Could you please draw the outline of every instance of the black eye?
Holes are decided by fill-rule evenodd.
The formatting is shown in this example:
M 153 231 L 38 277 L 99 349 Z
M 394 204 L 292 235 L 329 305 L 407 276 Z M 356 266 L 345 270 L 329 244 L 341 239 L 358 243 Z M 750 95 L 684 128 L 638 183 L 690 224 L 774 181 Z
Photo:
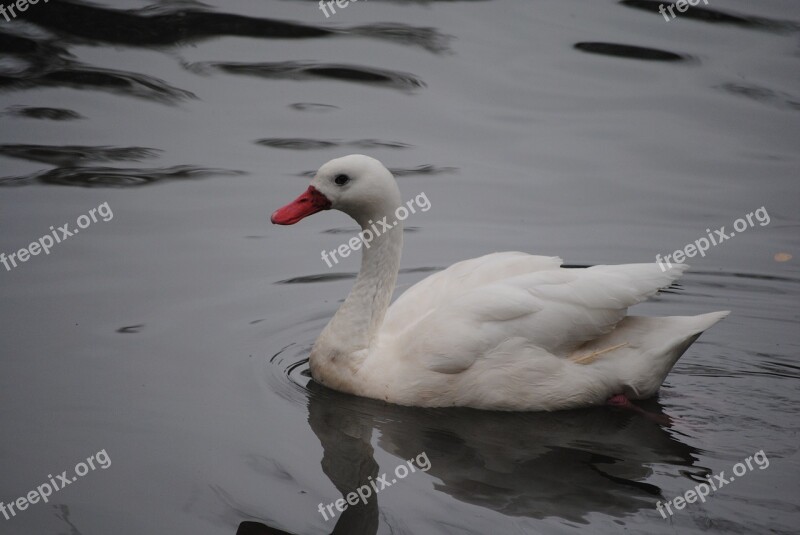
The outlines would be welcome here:
M 348 175 L 344 174 L 340 174 L 335 177 L 334 181 L 336 184 L 340 186 L 344 185 L 350 181 L 350 177 Z

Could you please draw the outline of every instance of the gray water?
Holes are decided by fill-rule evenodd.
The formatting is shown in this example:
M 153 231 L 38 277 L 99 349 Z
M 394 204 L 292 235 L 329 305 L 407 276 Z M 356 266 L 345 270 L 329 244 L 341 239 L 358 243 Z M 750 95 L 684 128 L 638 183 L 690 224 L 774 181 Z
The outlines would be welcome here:
M 82 215 L 99 214 L 85 229 L 9 270 L 0 265 L 0 400 L 0 501 L 8 504 L 93 455 L 107 461 L 48 498 L 0 520 L 0 534 L 343 534 L 570 533 L 587 528 L 599 533 L 793 533 L 800 522 L 797 400 L 800 382 L 798 192 L 800 121 L 800 6 L 794 1 L 711 0 L 666 21 L 651 1 L 358 1 L 326 18 L 316 2 L 240 0 L 162 3 L 153 9 L 136 0 L 82 4 L 52 1 L 31 6 L 10 23 L 0 18 L 0 250 L 8 256 L 65 224 L 74 231 Z M 341 213 L 324 212 L 290 228 L 270 225 L 269 214 L 305 190 L 309 173 L 331 158 L 355 152 L 373 155 L 395 171 L 405 200 L 424 192 L 432 207 L 408 218 L 398 291 L 458 260 L 506 249 L 561 256 L 569 266 L 653 261 L 759 210 L 768 215 L 698 257 L 680 284 L 633 311 L 645 315 L 686 315 L 728 309 L 733 313 L 693 345 L 670 374 L 658 398 L 639 404 L 648 414 L 603 407 L 545 415 L 402 408 L 331 392 L 310 382 L 306 360 L 311 344 L 348 292 L 360 264 L 354 255 L 329 268 L 319 256 L 355 235 L 356 225 Z M 370 481 L 421 455 L 431 463 L 378 493 L 375 499 L 325 520 L 318 510 Z M 742 476 L 664 519 L 655 508 L 718 474 L 731 481 L 736 464 L 763 450 Z

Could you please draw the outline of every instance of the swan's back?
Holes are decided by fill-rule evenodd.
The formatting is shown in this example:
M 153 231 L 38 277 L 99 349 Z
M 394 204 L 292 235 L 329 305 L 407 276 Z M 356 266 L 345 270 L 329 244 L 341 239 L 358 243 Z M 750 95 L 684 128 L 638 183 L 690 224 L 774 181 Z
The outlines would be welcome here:
M 407 290 L 389 309 L 381 331 L 383 335 L 405 339 L 417 346 L 416 340 L 425 340 L 432 352 L 440 354 L 443 348 L 433 347 L 435 337 L 449 343 L 455 340 L 477 338 L 472 350 L 479 351 L 494 347 L 506 339 L 518 336 L 534 341 L 536 345 L 558 356 L 566 356 L 583 344 L 610 332 L 627 315 L 627 308 L 648 298 L 677 279 L 687 267 L 681 264 L 663 272 L 656 263 L 601 266 L 586 268 L 561 268 L 561 258 L 536 256 L 518 252 L 506 252 L 492 254 L 458 263 L 421 281 Z
M 421 320 L 421 316 L 433 311 L 440 303 L 446 302 L 477 288 L 519 275 L 559 269 L 562 263 L 562 258 L 531 255 L 523 252 L 500 252 L 458 262 L 439 272 L 431 275 L 406 290 L 389 308 L 382 328 L 388 332 L 398 332 Z

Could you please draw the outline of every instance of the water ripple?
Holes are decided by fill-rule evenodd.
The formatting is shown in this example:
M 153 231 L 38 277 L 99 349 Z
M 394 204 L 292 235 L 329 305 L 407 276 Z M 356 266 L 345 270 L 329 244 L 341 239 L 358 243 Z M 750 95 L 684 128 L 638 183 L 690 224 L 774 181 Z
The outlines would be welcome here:
M 356 65 L 320 63 L 309 61 L 286 61 L 282 62 L 249 63 L 243 62 L 202 62 L 183 64 L 187 69 L 198 74 L 206 74 L 215 70 L 231 74 L 246 75 L 272 79 L 303 80 L 326 79 L 411 91 L 426 86 L 424 82 L 416 76 L 412 74 L 389 70 Z
M 403 44 L 414 44 L 434 53 L 440 54 L 451 51 L 449 44 L 453 37 L 448 35 L 442 34 L 434 28 L 419 28 L 397 23 L 377 23 L 353 28 L 345 31 L 347 33 L 388 40 Z
M 70 67 L 50 72 L 28 82 L 31 87 L 36 85 L 56 87 L 69 87 L 77 89 L 93 89 L 142 98 L 168 104 L 172 104 L 182 100 L 198 98 L 192 92 L 171 86 L 164 81 L 151 76 L 129 72 L 116 70 L 74 65 Z
M 358 274 L 353 272 L 344 272 L 342 273 L 326 273 L 295 277 L 278 281 L 274 284 L 301 284 L 338 281 L 338 280 L 355 279 Z M 417 268 L 408 268 L 399 270 L 399 274 L 434 272 L 443 269 L 439 267 L 419 267 Z
M 103 167 L 77 167 L 59 168 L 19 177 L 0 177 L 0 187 L 41 184 L 96 188 L 120 188 L 144 186 L 166 181 L 204 178 L 210 176 L 244 174 L 240 171 L 220 169 L 213 169 L 187 165 L 164 168 L 145 169 L 139 168 L 130 168 L 126 169 Z
M 48 5 L 48 9 L 32 10 L 26 14 L 26 20 L 58 33 L 75 39 L 133 46 L 179 46 L 205 39 L 221 36 L 234 36 L 267 39 L 298 39 L 356 35 L 421 47 L 433 53 L 441 53 L 449 50 L 450 37 L 428 27 L 419 28 L 399 23 L 385 23 L 360 26 L 349 29 L 335 29 L 295 22 L 208 11 L 200 4 L 195 4 L 188 8 L 166 5 L 157 5 L 138 10 L 111 9 L 76 1 L 61 0 Z
M 162 150 L 142 147 L 81 146 L 73 145 L 58 146 L 23 144 L 5 144 L 0 146 L 0 155 L 37 162 L 46 163 L 62 167 L 73 167 L 90 161 L 136 161 L 155 157 Z
M 339 227 L 337 228 L 333 228 L 322 231 L 323 234 L 350 234 L 354 235 L 358 233 L 361 229 L 357 227 Z M 411 226 L 403 226 L 403 233 L 413 232 L 417 232 L 421 229 L 419 227 Z
M 332 30 L 303 24 L 269 19 L 263 19 L 225 13 L 218 13 L 196 9 L 176 9 L 170 6 L 156 6 L 140 10 L 128 10 L 110 9 L 81 2 L 61 0 L 48 5 L 47 9 L 29 10 L 25 19 L 62 34 L 92 41 L 137 46 L 177 45 L 212 37 L 228 35 L 263 38 L 291 38 L 318 37 L 334 34 Z
M 44 120 L 63 121 L 86 119 L 82 115 L 72 110 L 59 108 L 43 107 L 10 106 L 6 108 L 5 115 Z
M 689 19 L 712 24 L 725 24 L 748 28 L 763 29 L 782 31 L 798 31 L 800 27 L 798 23 L 790 21 L 784 21 L 744 15 L 735 15 L 723 11 L 702 6 L 693 6 L 686 11 L 678 14 L 681 19 Z M 665 3 L 659 0 L 621 0 L 619 3 L 627 7 L 652 12 L 662 16 L 659 10 Z
M 783 109 L 800 110 L 800 99 L 788 94 L 753 84 L 733 83 L 725 83 L 717 88 L 727 93 L 734 95 L 739 96 L 763 103 L 779 109 Z
M 174 104 L 181 100 L 197 98 L 193 93 L 170 85 L 160 79 L 146 75 L 110 69 L 96 68 L 73 63 L 69 66 L 39 73 L 28 71 L 12 74 L 0 75 L 0 89 L 13 90 L 23 90 L 44 87 L 67 87 L 75 89 L 97 90 L 145 99 L 167 104 Z
M 300 111 L 321 112 L 319 113 L 327 112 L 339 109 L 341 109 L 337 106 L 328 104 L 316 103 L 301 102 L 299 103 L 295 103 L 288 105 L 293 109 Z
M 119 70 L 89 66 L 74 60 L 71 54 L 64 49 L 45 40 L 0 31 L 0 57 L 7 56 L 3 69 L 0 73 L 0 90 L 24 90 L 42 87 L 65 87 L 106 91 L 171 104 L 187 99 L 197 98 L 193 93 L 170 85 L 164 81 L 148 75 Z
M 605 42 L 579 42 L 574 45 L 575 48 L 584 52 L 609 56 L 652 61 L 685 61 L 690 59 L 690 56 L 653 48 L 643 47 L 631 45 Z
M 307 150 L 322 149 L 348 146 L 367 149 L 382 148 L 397 149 L 410 148 L 414 146 L 405 143 L 372 139 L 364 139 L 351 141 L 331 140 L 321 140 L 306 138 L 266 138 L 255 141 L 255 143 L 273 148 L 300 150 Z

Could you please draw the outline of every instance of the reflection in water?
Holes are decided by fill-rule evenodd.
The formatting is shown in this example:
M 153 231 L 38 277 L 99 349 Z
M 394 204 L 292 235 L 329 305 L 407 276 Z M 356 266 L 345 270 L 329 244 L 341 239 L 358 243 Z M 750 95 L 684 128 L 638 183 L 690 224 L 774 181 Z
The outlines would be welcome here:
M 656 501 L 663 498 L 659 488 L 643 481 L 651 475 L 653 463 L 670 463 L 692 467 L 697 451 L 673 437 L 667 430 L 636 413 L 605 408 L 553 413 L 505 413 L 460 409 L 420 409 L 389 405 L 332 391 L 311 381 L 307 384 L 309 423 L 324 448 L 323 469 L 342 495 L 352 492 L 378 473 L 370 440 L 374 430 L 378 431 L 380 448 L 405 460 L 426 452 L 432 466 L 427 474 L 439 480 L 433 488 L 462 502 L 486 508 L 506 515 L 539 518 L 556 517 L 585 524 L 589 514 L 597 511 L 619 518 L 654 506 Z M 372 497 L 368 507 L 349 507 L 338 521 L 364 529 L 337 533 L 375 533 L 377 529 L 377 501 Z M 645 404 L 651 412 L 662 410 L 656 401 Z
M 226 515 L 223 521 L 227 524 L 233 525 L 242 518 L 247 518 L 251 520 L 240 522 L 236 534 L 239 535 L 295 535 L 275 528 L 269 527 L 269 520 L 261 518 L 257 518 L 260 522 L 252 520 L 254 516 L 246 512 L 246 507 L 235 500 L 225 489 L 218 485 L 211 485 L 210 489 L 217 499 L 227 507 Z
M 140 333 L 145 326 L 144 324 L 137 324 L 135 325 L 126 326 L 118 328 L 115 332 L 125 334 L 135 334 Z
M 356 35 L 394 41 L 399 43 L 420 46 L 431 52 L 440 53 L 447 51 L 449 38 L 430 28 L 417 28 L 402 24 L 391 23 L 373 24 L 347 29 L 333 29 L 299 23 L 225 13 L 205 11 L 195 6 L 190 9 L 181 9 L 175 6 L 156 5 L 140 10 L 124 10 L 110 9 L 74 1 L 60 1 L 49 4 L 48 9 L 30 10 L 25 19 L 64 35 L 93 41 L 134 46 L 175 46 L 211 37 L 226 36 L 279 39 L 320 38 L 341 35 Z
M 688 60 L 689 56 L 682 55 L 668 51 L 651 48 L 622 44 L 602 42 L 582 42 L 574 44 L 574 48 L 586 52 L 603 55 L 635 59 L 657 61 L 681 61 Z
M 142 147 L 79 146 L 68 145 L 60 146 L 22 144 L 5 144 L 0 146 L 0 155 L 60 166 L 64 167 L 75 166 L 88 162 L 97 161 L 136 161 L 155 157 L 162 150 Z
M 318 37 L 333 34 L 330 30 L 311 26 L 268 19 L 259 19 L 232 14 L 208 12 L 195 9 L 175 9 L 168 6 L 154 6 L 141 10 L 118 10 L 71 1 L 59 1 L 48 5 L 48 9 L 31 10 L 26 16 L 27 20 L 63 34 L 94 41 L 139 46 L 175 45 L 205 38 L 225 35 L 270 38 L 291 38 Z
M 433 53 L 445 53 L 450 51 L 449 42 L 453 37 L 442 34 L 433 28 L 418 28 L 399 23 L 374 23 L 352 28 L 348 30 L 343 30 L 344 33 L 394 41 L 400 44 L 411 44 L 419 46 Z
M 55 516 L 65 523 L 70 531 L 64 532 L 67 535 L 82 535 L 82 532 L 75 525 L 70 519 L 70 511 L 67 505 L 60 504 L 58 505 L 52 505 L 55 510 Z
M 747 98 L 759 102 L 764 103 L 779 109 L 783 109 L 800 110 L 800 98 L 794 97 L 786 93 L 775 91 L 765 87 L 752 84 L 747 84 L 738 82 L 722 84 L 719 88 L 725 92 L 730 94 Z
M 800 25 L 787 21 L 779 21 L 758 17 L 739 15 L 735 15 L 700 5 L 692 5 L 690 9 L 678 14 L 681 19 L 690 19 L 715 24 L 728 24 L 742 27 L 789 31 L 800 29 Z M 632 8 L 653 12 L 662 16 L 658 9 L 665 4 L 662 0 L 621 0 L 620 4 Z
M 349 234 L 354 235 L 362 230 L 358 227 L 336 227 L 322 231 L 323 234 Z M 421 227 L 411 226 L 404 226 L 402 230 L 405 233 L 418 232 Z M 413 269 L 409 269 L 401 270 L 401 273 L 418 272 L 426 271 L 430 268 L 415 268 Z M 433 270 L 439 270 L 443 268 L 436 268 Z
M 193 93 L 171 86 L 162 80 L 146 75 L 116 70 L 83 66 L 79 64 L 72 64 L 71 66 L 48 72 L 41 75 L 24 79 L 11 86 L 15 88 L 50 87 L 65 87 L 77 89 L 92 89 L 152 100 L 166 104 L 174 104 L 182 100 L 197 98 Z
M 458 169 L 457 167 L 447 166 L 436 166 L 429 164 L 421 165 L 414 168 L 390 168 L 390 170 L 395 177 L 401 176 L 420 175 L 431 175 L 451 173 L 455 173 Z
M 0 52 L 5 55 L 11 54 L 28 57 L 32 60 L 35 60 L 35 64 L 46 64 L 54 58 L 66 55 L 66 51 L 61 47 L 44 40 L 39 41 L 29 37 L 7 33 L 4 31 L 0 31 Z
M 363 413 L 356 407 L 339 406 L 338 410 L 333 408 L 337 400 L 326 398 L 327 389 L 321 388 L 319 392 L 311 392 L 308 405 L 308 422 L 320 441 L 324 451 L 321 463 L 323 471 L 343 497 L 365 484 L 369 485 L 369 478 L 375 479 L 378 474 L 378 465 L 374 459 L 374 452 L 370 441 L 374 425 L 372 418 L 365 418 Z M 373 496 L 364 504 L 360 502 L 355 506 L 350 506 L 338 515 L 333 533 L 342 535 L 359 534 L 367 535 L 377 533 L 379 522 L 377 497 Z
M 18 186 L 40 184 L 86 187 L 135 187 L 149 185 L 164 181 L 205 178 L 209 176 L 230 175 L 242 174 L 238 171 L 215 169 L 184 165 L 165 168 L 148 169 L 144 168 L 76 167 L 64 167 L 20 177 L 0 177 L 0 187 L 7 186 Z
M 250 521 L 246 521 L 240 523 L 236 532 L 236 535 L 294 535 L 294 534 L 274 528 L 272 528 L 262 523 Z
M 288 105 L 293 109 L 300 111 L 305 111 L 318 112 L 322 113 L 340 109 L 338 106 L 328 104 L 300 102 L 301 103 L 295 103 Z
M 63 1 L 50 3 L 47 9 L 32 10 L 26 14 L 25 22 L 34 23 L 59 34 L 67 43 L 76 39 L 135 46 L 173 46 L 205 38 L 225 35 L 283 39 L 315 38 L 339 35 L 357 35 L 419 46 L 435 53 L 447 52 L 449 38 L 430 28 L 416 28 L 401 24 L 374 24 L 348 29 L 331 29 L 290 22 L 199 10 L 156 7 L 143 10 L 117 10 L 75 2 Z M 62 87 L 101 90 L 154 100 L 169 104 L 196 97 L 193 93 L 171 86 L 162 80 L 142 74 L 88 66 L 74 61 L 64 49 L 46 40 L 0 32 L 0 50 L 15 57 L 19 64 L 13 72 L 0 73 L 0 88 L 20 90 L 42 87 Z M 332 79 L 400 89 L 409 91 L 426 85 L 414 75 L 387 70 L 354 65 L 320 64 L 309 62 L 241 63 L 209 62 L 189 65 L 196 72 L 217 70 L 232 74 L 245 74 L 271 78 L 298 79 Z
M 413 74 L 363 66 L 353 65 L 320 63 L 307 61 L 284 61 L 282 62 L 250 63 L 232 62 L 202 62 L 186 64 L 186 68 L 198 74 L 205 74 L 215 70 L 230 74 L 247 75 L 273 79 L 304 80 L 325 79 L 342 81 L 409 91 L 425 86 L 424 82 Z
M 65 87 L 80 89 L 100 90 L 123 95 L 149 99 L 166 104 L 173 104 L 185 99 L 196 98 L 193 93 L 171 86 L 162 80 L 147 75 L 118 70 L 88 66 L 72 59 L 71 55 L 63 48 L 43 39 L 35 39 L 29 36 L 14 35 L 0 30 L 0 57 L 7 56 L 15 61 L 10 62 L 13 68 L 5 67 L 0 74 L 0 89 L 9 90 L 26 90 L 43 87 Z M 47 12 L 57 4 L 53 4 L 46 10 L 33 10 L 32 14 L 38 11 Z
M 339 280 L 354 279 L 359 275 L 353 272 L 346 272 L 344 273 L 326 273 L 311 275 L 294 277 L 275 282 L 275 284 L 302 284 L 307 283 L 330 282 Z M 419 268 L 407 268 L 398 270 L 400 274 L 419 273 L 423 273 L 439 271 L 445 268 L 437 267 L 421 267 Z M 404 232 L 408 232 L 413 229 L 403 228 Z
M 344 147 L 354 147 L 362 149 L 384 148 L 393 149 L 401 149 L 410 148 L 413 146 L 406 143 L 373 139 L 365 139 L 349 141 L 335 140 L 322 140 L 307 138 L 266 138 L 255 141 L 255 143 L 273 148 L 304 150 L 322 149 Z
M 277 284 L 287 284 L 306 283 L 329 282 L 339 280 L 355 279 L 358 274 L 350 272 L 351 273 L 327 273 L 304 276 L 294 277 L 275 282 Z
M 192 93 L 170 86 L 161 80 L 144 75 L 106 69 L 72 67 L 56 70 L 44 74 L 19 77 L 0 77 L 0 87 L 4 87 L 14 90 L 31 89 L 39 87 L 66 87 L 76 89 L 100 90 L 130 96 L 148 99 L 167 104 L 171 104 L 183 99 L 196 98 Z
M 34 119 L 61 121 L 84 119 L 82 115 L 72 110 L 57 108 L 41 107 L 11 106 L 7 108 L 5 113 L 10 116 L 23 117 Z

